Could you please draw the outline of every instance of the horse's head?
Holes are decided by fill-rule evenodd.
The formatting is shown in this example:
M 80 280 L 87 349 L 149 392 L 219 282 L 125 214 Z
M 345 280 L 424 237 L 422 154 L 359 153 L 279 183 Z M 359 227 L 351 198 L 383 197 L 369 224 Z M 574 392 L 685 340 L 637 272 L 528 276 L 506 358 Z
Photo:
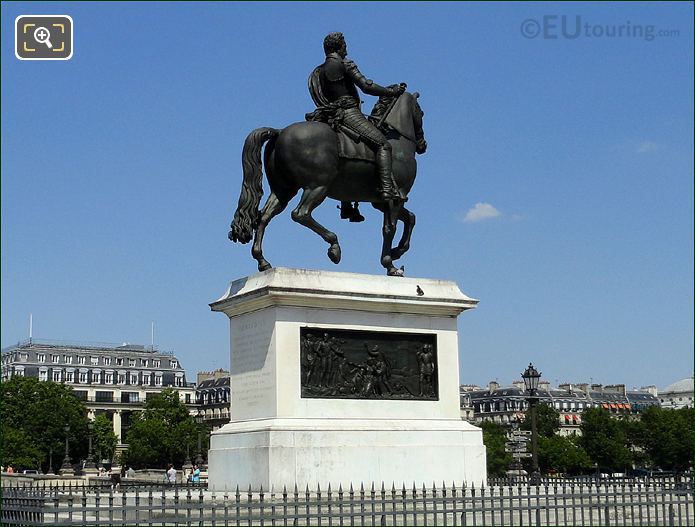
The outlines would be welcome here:
M 404 92 L 395 102 L 391 110 L 386 117 L 384 122 L 405 138 L 415 143 L 417 153 L 424 153 L 427 146 L 424 139 L 423 122 L 424 113 L 421 108 L 418 101 L 419 93 L 414 93 Z M 390 102 L 381 99 L 377 106 L 390 106 Z

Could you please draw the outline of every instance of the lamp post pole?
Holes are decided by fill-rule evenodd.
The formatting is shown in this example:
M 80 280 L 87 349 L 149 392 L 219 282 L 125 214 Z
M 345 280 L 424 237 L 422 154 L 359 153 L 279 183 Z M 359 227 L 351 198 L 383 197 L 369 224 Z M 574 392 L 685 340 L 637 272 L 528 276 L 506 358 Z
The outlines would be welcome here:
M 537 391 L 541 373 L 536 370 L 531 362 L 527 369 L 521 375 L 524 381 L 528 400 L 531 419 L 531 432 L 532 460 L 532 471 L 530 475 L 530 483 L 537 486 L 540 482 L 540 473 L 538 461 L 538 442 L 537 419 L 537 404 L 538 400 Z
M 65 435 L 65 456 L 61 468 L 58 473 L 61 475 L 74 475 L 74 470 L 72 466 L 71 461 L 69 454 L 69 438 L 68 436 L 70 429 L 69 425 L 65 425 L 64 429 Z
M 197 446 L 198 450 L 196 459 L 196 463 L 199 467 L 203 464 L 202 449 L 201 436 L 201 432 L 199 431 L 197 436 L 198 442 Z
M 84 467 L 84 472 L 87 474 L 97 474 L 98 472 L 93 457 L 93 431 L 94 425 L 91 420 L 88 424 L 88 447 L 89 445 L 88 455 Z
M 53 458 L 52 460 L 53 453 L 53 449 L 51 446 L 49 449 L 49 468 L 47 474 L 48 475 L 54 475 L 55 473 L 53 469 Z

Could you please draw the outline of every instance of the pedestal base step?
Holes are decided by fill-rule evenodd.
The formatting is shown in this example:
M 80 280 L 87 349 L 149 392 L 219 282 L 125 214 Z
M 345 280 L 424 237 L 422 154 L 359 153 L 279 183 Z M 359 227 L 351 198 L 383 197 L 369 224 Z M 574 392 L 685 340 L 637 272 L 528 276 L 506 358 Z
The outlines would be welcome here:
M 466 422 L 456 419 L 411 420 L 353 419 L 266 419 L 230 423 L 212 434 L 209 453 L 209 488 L 218 491 L 249 488 L 281 490 L 285 486 L 289 489 L 321 486 L 325 488 L 330 484 L 336 490 L 340 484 L 347 491 L 351 483 L 355 486 L 372 483 L 407 487 L 455 482 L 482 485 L 486 478 L 486 459 L 481 430 Z

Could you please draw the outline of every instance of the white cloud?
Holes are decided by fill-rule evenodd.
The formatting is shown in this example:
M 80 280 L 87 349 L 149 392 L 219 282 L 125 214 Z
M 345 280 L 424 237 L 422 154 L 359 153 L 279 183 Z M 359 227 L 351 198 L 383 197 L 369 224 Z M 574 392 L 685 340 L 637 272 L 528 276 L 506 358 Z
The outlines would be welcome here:
M 495 207 L 488 203 L 478 202 L 472 208 L 467 211 L 463 219 L 463 222 L 468 223 L 473 223 L 501 216 L 501 212 L 495 208 Z
M 637 153 L 649 153 L 654 152 L 658 149 L 658 145 L 655 142 L 651 141 L 643 141 L 638 145 L 637 149 Z

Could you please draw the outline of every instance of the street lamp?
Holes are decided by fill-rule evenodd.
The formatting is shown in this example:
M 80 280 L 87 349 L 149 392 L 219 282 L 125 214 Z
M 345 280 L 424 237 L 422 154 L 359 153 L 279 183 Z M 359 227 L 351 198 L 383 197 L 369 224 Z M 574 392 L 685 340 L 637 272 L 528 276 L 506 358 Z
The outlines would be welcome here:
M 198 445 L 197 443 L 198 450 L 196 459 L 196 463 L 199 467 L 202 466 L 203 462 L 202 452 L 201 437 L 201 433 L 199 430 L 197 440 L 198 438 Z
M 65 456 L 61 468 L 58 473 L 61 475 L 74 475 L 74 472 L 69 454 L 69 442 L 68 435 L 70 430 L 70 426 L 66 424 L 64 427 L 65 435 Z
M 48 475 L 55 475 L 55 473 L 53 469 L 53 448 L 49 446 L 49 468 L 47 474 Z
M 84 472 L 88 474 L 94 474 L 98 473 L 93 457 L 93 435 L 94 423 L 91 421 L 89 421 L 88 426 L 88 437 L 89 445 L 88 456 L 85 462 L 84 468 Z
M 537 420 L 537 405 L 538 399 L 537 392 L 541 373 L 536 370 L 531 362 L 528 367 L 521 375 L 523 379 L 525 386 L 531 414 L 532 440 L 532 472 L 530 476 L 530 483 L 536 485 L 540 483 L 540 474 L 538 462 L 538 443 Z

